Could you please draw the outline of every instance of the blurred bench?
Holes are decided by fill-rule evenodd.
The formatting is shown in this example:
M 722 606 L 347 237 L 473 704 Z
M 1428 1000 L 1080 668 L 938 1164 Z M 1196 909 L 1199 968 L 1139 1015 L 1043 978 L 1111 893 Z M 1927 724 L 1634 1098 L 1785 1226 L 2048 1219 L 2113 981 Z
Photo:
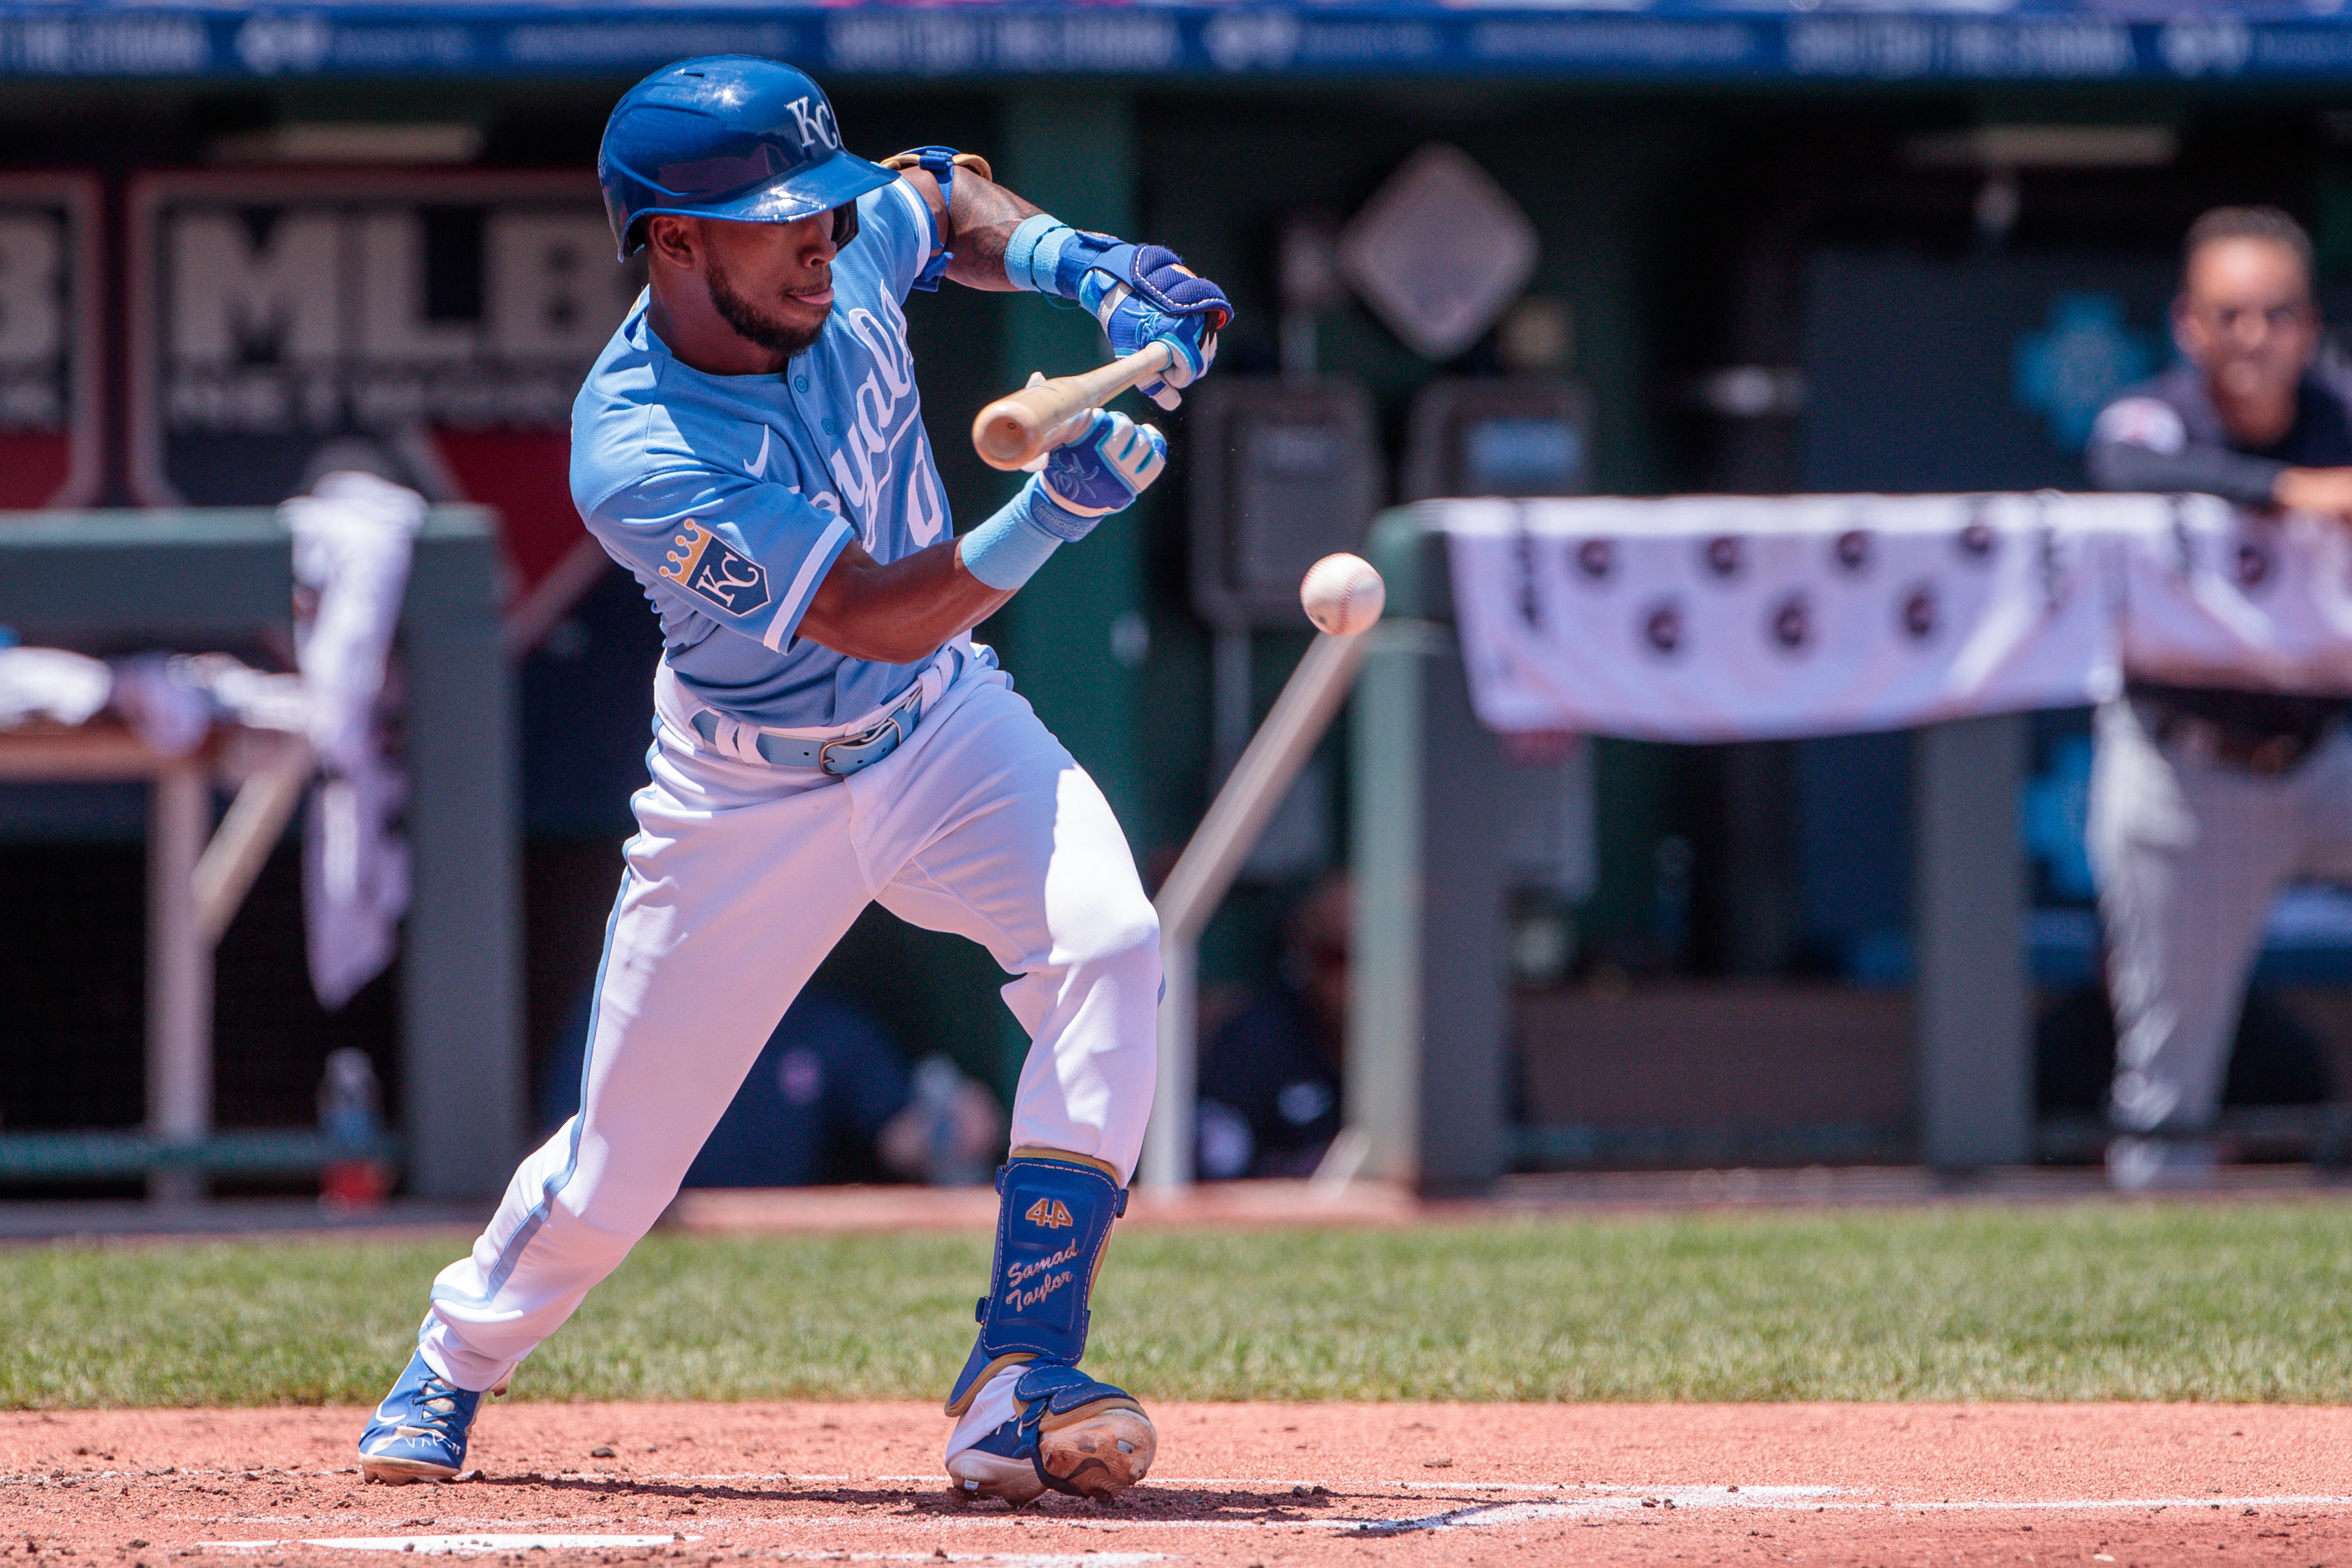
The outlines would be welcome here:
M 401 952 L 402 1146 L 414 1194 L 444 1198 L 495 1194 L 511 1172 L 524 1133 L 513 698 L 499 623 L 502 573 L 494 515 L 478 507 L 434 508 L 417 539 L 401 622 L 413 898 Z M 0 778 L 61 781 L 141 777 L 151 781 L 146 1131 L 0 1133 L 0 1179 L 93 1179 L 146 1171 L 159 1197 L 199 1192 L 202 1172 L 299 1172 L 358 1153 L 310 1133 L 216 1132 L 210 1127 L 210 949 L 290 815 L 308 776 L 307 746 L 256 761 L 217 832 L 212 825 L 212 779 L 228 734 L 185 759 L 161 758 L 127 730 L 100 722 L 78 731 L 24 729 L 0 736 Z M 89 647 L 134 644 L 194 651 L 292 626 L 290 535 L 269 509 L 26 514 L 0 521 L 0 620 L 28 643 Z

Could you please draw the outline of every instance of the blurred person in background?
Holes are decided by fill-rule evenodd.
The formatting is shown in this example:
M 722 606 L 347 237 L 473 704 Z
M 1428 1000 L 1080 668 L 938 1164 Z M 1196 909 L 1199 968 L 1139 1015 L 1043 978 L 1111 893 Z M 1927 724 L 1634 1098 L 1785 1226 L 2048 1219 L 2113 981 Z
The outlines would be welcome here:
M 809 988 L 796 999 L 769 1038 L 730 1104 L 696 1157 L 682 1185 L 699 1188 L 782 1187 L 889 1179 L 948 1185 L 978 1185 L 989 1180 L 1004 1139 L 1005 1122 L 994 1098 L 943 1056 L 929 1056 L 909 1070 L 887 1032 L 867 1011 L 845 997 Z M 563 1125 L 579 1109 L 581 1072 L 593 994 L 584 992 L 541 1077 L 540 1120 L 543 1132 Z
M 2087 838 L 2100 904 L 2117 1037 L 2106 1165 L 2113 1184 L 2126 1188 L 2209 1184 L 2221 1151 L 2212 1134 L 2241 1006 L 2275 892 L 2291 880 L 2352 879 L 2352 742 L 2345 733 L 2346 700 L 2231 687 L 2160 683 L 2126 674 L 2126 693 L 2097 714 Z M 2085 461 L 2095 484 L 2119 491 L 2208 493 L 2251 509 L 2299 510 L 2352 520 L 2352 374 L 2322 353 L 2310 238 L 2287 214 L 2266 207 L 2219 207 L 2189 229 L 2172 329 L 2184 361 L 2114 400 L 2097 418 Z
M 1199 1067 L 1196 1167 L 1204 1180 L 1311 1175 L 1340 1128 L 1350 924 L 1350 883 L 1337 874 L 1314 885 L 1294 908 L 1285 924 L 1283 950 L 1273 985 L 1217 1031 Z

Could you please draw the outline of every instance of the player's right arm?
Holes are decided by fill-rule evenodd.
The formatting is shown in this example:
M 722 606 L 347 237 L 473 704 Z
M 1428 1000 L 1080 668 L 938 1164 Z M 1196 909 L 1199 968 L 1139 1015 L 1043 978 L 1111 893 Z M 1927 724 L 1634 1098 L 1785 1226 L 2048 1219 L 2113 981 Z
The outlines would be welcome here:
M 2105 490 L 2205 493 L 2246 505 L 2270 504 L 2276 478 L 2287 468 L 2283 463 L 2230 450 L 2214 443 L 2193 441 L 2180 414 L 2162 398 L 2131 394 L 2106 405 L 2095 423 L 2084 462 L 2093 482 Z
M 1128 506 L 1164 470 L 1167 443 L 1156 427 L 1135 425 L 1124 416 L 1097 410 L 1086 434 L 1050 453 L 1043 470 L 1029 479 L 1004 508 L 971 531 L 889 563 L 878 563 L 853 542 L 831 565 L 799 623 L 800 635 L 850 657 L 903 665 L 924 658 L 950 638 L 974 626 L 1006 602 L 1061 544 L 1081 541 L 1103 517 Z
M 919 660 L 957 635 L 976 626 L 1013 596 L 1013 590 L 996 588 L 971 574 L 953 540 L 944 541 L 888 563 L 877 562 L 855 541 L 837 558 L 818 588 L 801 623 L 801 635 L 845 656 L 898 665 Z
M 2295 510 L 2352 518 L 2352 468 L 2306 468 L 2193 438 L 2178 411 L 2160 398 L 2135 393 L 2112 402 L 2098 416 L 2084 458 L 2093 482 L 2103 489 L 2135 492 L 2209 494 L 2247 507 L 2278 506 Z

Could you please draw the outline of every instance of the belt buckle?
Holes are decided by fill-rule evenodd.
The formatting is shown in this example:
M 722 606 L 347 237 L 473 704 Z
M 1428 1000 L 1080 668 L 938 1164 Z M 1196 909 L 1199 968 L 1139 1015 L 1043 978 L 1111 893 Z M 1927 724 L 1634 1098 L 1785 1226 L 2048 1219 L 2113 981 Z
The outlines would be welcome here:
M 856 736 L 839 737 L 823 743 L 819 748 L 817 767 L 831 776 L 847 776 L 894 751 L 905 739 L 898 715 L 894 713 Z M 832 760 L 835 748 L 863 748 L 880 744 L 887 730 L 889 733 L 890 744 L 876 756 L 859 756 L 849 760 L 847 766 L 836 767 Z
M 904 742 L 914 723 L 918 721 L 923 704 L 919 683 L 903 699 L 899 707 L 857 735 L 838 737 L 819 745 L 817 765 L 822 772 L 834 776 L 845 776 L 886 756 Z M 860 748 L 880 743 L 886 731 L 891 733 L 890 744 L 877 756 L 854 758 L 846 767 L 836 769 L 832 763 L 834 747 Z

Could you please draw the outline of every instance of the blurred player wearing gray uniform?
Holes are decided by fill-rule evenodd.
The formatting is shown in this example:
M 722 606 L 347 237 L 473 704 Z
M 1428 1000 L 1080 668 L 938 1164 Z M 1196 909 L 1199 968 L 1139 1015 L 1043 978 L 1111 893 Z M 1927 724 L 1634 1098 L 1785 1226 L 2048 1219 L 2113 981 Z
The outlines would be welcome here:
M 845 153 L 829 102 L 807 76 L 772 60 L 711 56 L 658 70 L 623 98 L 607 124 L 599 167 L 620 253 L 647 252 L 650 284 L 593 369 L 574 407 L 572 489 L 590 531 L 641 582 L 664 626 L 654 748 L 597 979 L 578 1114 L 525 1162 L 473 1251 L 436 1279 L 415 1354 L 361 1438 L 362 1469 L 382 1481 L 445 1478 L 460 1470 L 474 1413 L 657 1218 L 792 998 L 870 900 L 914 923 L 981 942 L 1013 978 L 1003 995 L 1034 1040 L 1015 1094 L 992 1275 L 971 1357 L 950 1393 L 947 1468 L 961 1492 L 1024 1503 L 1048 1489 L 1108 1498 L 1149 1470 L 1157 1436 L 1135 1398 L 1081 1372 L 1090 1288 L 1142 1141 L 1155 1075 L 1158 921 L 1103 795 L 969 635 L 1057 550 L 1131 502 L 1165 466 L 1160 433 L 1098 409 L 997 514 L 956 538 L 926 437 L 901 301 L 945 277 L 973 288 L 1045 292 L 1090 310 L 1120 355 L 1165 341 L 1172 363 L 1141 390 L 1166 406 L 1209 365 L 1231 306 L 1168 251 L 1076 231 L 997 186 L 972 156 L 927 147 L 880 166 Z
M 2296 879 L 2352 880 L 2352 749 L 2342 699 L 2133 679 L 2098 715 L 2087 844 L 2098 887 L 2117 1040 L 2108 1167 L 2118 1186 L 2200 1184 L 2210 1179 L 2218 1152 L 2211 1137 L 2244 992 L 2276 891 Z M 2319 360 L 2319 319 L 2311 290 L 2311 243 L 2291 218 L 2270 208 L 2220 208 L 2192 225 L 2184 246 L 2183 285 L 2174 310 L 2175 337 L 2188 362 L 2123 395 L 2099 415 L 2086 460 L 2095 483 L 2118 490 L 2210 493 L 2243 506 L 2352 516 L 2352 374 Z

